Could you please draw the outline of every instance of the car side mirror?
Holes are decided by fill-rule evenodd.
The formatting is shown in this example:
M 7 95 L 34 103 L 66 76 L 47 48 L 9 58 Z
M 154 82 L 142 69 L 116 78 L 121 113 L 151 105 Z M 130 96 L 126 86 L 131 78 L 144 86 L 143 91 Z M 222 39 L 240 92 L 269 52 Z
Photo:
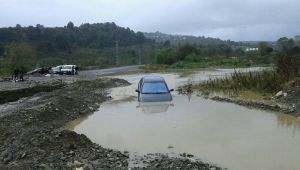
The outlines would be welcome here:
M 175 90 L 173 89 L 171 89 L 168 91 L 172 92 Z
M 135 92 L 140 93 L 140 91 L 139 90 L 135 90 Z

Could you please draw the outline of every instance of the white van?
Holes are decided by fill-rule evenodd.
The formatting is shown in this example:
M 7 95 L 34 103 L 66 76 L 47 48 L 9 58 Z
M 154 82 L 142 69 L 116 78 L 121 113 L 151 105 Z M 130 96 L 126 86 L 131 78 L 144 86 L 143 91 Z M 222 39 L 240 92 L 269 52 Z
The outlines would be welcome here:
M 77 74 L 77 66 L 75 65 L 62 65 L 61 68 L 61 70 L 60 70 L 62 74 L 66 74 L 73 75 Z

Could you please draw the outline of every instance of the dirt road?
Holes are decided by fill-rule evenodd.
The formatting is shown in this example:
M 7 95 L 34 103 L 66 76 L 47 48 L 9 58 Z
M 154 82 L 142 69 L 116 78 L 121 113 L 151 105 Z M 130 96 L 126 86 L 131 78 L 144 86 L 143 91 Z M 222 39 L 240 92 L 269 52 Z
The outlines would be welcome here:
M 91 113 L 97 109 L 101 102 L 109 99 L 104 89 L 113 87 L 127 85 L 127 82 L 119 79 L 102 79 L 100 80 L 87 80 L 65 85 L 64 87 L 50 92 L 43 92 L 27 98 L 26 100 L 20 101 L 20 105 L 16 104 L 14 108 L 9 110 L 0 120 L 0 143 L 1 160 L 0 169 L 26 169 L 55 168 L 71 169 L 78 166 L 87 165 L 91 165 L 96 168 L 113 169 L 113 168 L 126 169 L 127 165 L 127 156 L 122 153 L 103 148 L 93 143 L 87 137 L 68 131 L 59 131 L 66 123 L 87 114 Z
M 137 71 L 139 67 L 144 66 L 142 65 L 132 65 L 134 66 L 130 66 L 116 67 L 107 69 L 93 70 L 79 71 L 79 75 L 83 77 L 95 77 L 101 75 L 113 74 L 118 73 L 127 73 Z

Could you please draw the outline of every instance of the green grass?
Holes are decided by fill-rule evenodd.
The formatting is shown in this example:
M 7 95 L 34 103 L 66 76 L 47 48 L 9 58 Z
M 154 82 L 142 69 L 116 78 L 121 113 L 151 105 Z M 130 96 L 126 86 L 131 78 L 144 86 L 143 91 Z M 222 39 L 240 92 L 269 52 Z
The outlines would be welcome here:
M 199 91 L 205 94 L 209 94 L 213 92 L 230 92 L 230 93 L 234 92 L 236 93 L 244 91 L 249 91 L 262 94 L 263 95 L 269 94 L 273 94 L 279 91 L 284 89 L 288 89 L 290 84 L 292 84 L 293 80 L 288 79 L 282 75 L 273 70 L 267 70 L 269 71 L 255 72 L 250 72 L 244 73 L 236 71 L 230 75 L 226 76 L 222 78 L 210 79 L 202 83 L 194 85 L 187 85 L 179 89 L 183 93 L 187 93 L 193 91 Z
M 234 68 L 239 67 L 239 68 L 243 67 L 258 66 L 269 66 L 269 65 L 255 58 L 239 57 L 241 58 L 230 58 L 219 56 L 217 57 L 197 58 L 197 61 L 188 61 L 190 60 L 180 61 L 175 63 L 171 65 L 152 64 L 142 67 L 141 70 L 145 72 L 190 72 L 202 70 L 206 69 L 223 68 Z
M 251 72 L 246 73 L 244 73 L 235 71 L 234 73 L 229 76 L 225 76 L 224 78 L 212 79 L 209 80 L 199 85 L 200 88 L 212 89 L 233 90 L 235 91 L 240 90 L 256 90 L 256 91 L 272 93 L 282 89 L 284 82 L 285 84 L 288 80 L 286 78 L 274 71 Z
M 240 100 L 260 102 L 268 104 L 275 104 L 278 102 L 272 97 L 279 91 L 289 92 L 295 85 L 295 82 L 299 81 L 300 77 L 288 78 L 280 74 L 273 70 L 270 71 L 256 72 L 246 72 L 248 73 L 235 72 L 228 76 L 222 78 L 210 79 L 206 81 L 199 84 L 188 84 L 183 86 L 178 89 L 179 93 L 184 94 L 195 93 L 206 98 L 217 96 L 221 96 L 227 98 L 237 99 Z

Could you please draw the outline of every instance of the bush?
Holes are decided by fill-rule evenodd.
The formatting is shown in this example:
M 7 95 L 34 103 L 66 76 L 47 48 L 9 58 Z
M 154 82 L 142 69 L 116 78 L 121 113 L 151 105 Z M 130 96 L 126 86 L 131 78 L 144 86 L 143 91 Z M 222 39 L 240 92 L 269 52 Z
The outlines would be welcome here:
M 190 54 L 185 57 L 185 61 L 190 62 L 197 62 L 201 59 L 198 59 L 201 57 L 196 54 L 194 53 L 191 54 Z
M 288 78 L 289 79 L 295 78 L 295 77 L 299 76 L 300 66 L 299 58 L 300 56 L 293 56 L 286 54 L 280 54 L 276 62 L 277 70 L 278 73 Z
M 199 85 L 200 90 L 201 89 L 220 90 L 232 90 L 236 91 L 241 90 L 254 90 L 262 92 L 267 92 L 271 93 L 276 92 L 282 88 L 283 84 L 287 82 L 288 80 L 287 78 L 282 75 L 277 73 L 278 72 L 271 70 L 273 71 L 253 72 L 244 73 L 240 72 L 236 72 L 236 71 L 229 76 L 223 77 L 225 78 L 210 79 L 207 81 Z
M 161 49 L 157 51 L 156 56 L 156 63 L 159 64 L 165 64 L 170 65 L 176 62 L 176 58 L 175 51 L 176 50 L 169 48 L 165 49 Z

